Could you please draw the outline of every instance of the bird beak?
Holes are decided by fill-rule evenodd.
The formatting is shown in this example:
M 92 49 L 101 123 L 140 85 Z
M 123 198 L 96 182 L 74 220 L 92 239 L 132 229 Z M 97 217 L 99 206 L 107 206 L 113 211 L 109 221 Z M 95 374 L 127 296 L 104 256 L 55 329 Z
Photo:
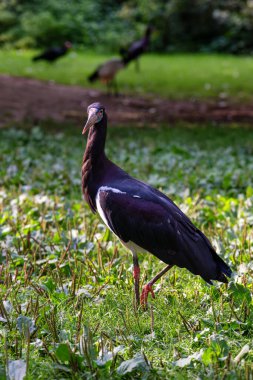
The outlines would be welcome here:
M 83 135 L 88 131 L 90 127 L 94 125 L 97 121 L 97 109 L 95 108 L 90 108 L 88 114 L 88 119 L 83 129 L 82 133 Z

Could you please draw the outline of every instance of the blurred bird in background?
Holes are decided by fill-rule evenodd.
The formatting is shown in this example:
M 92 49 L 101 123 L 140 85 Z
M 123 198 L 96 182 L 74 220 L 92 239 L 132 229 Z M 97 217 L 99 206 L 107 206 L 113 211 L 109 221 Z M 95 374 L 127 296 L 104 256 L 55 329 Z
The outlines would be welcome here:
M 149 25 L 146 30 L 145 35 L 139 40 L 135 41 L 126 49 L 124 48 L 120 49 L 120 53 L 123 58 L 128 60 L 128 62 L 135 61 L 136 66 L 136 70 L 138 71 L 140 70 L 139 63 L 139 58 L 147 49 L 150 43 L 151 35 L 154 29 L 153 27 Z
M 129 57 L 126 57 L 122 58 L 114 58 L 100 65 L 87 79 L 91 82 L 97 81 L 95 80 L 100 80 L 101 82 L 106 84 L 108 93 L 110 92 L 110 89 L 114 89 L 114 94 L 117 95 L 118 93 L 118 88 L 116 80 L 116 74 L 121 70 L 125 68 L 129 61 Z
M 65 42 L 64 42 L 63 46 L 53 47 L 46 50 L 40 54 L 36 56 L 32 59 L 34 62 L 40 60 L 44 60 L 50 62 L 54 62 L 60 58 L 61 57 L 65 55 L 72 46 L 71 42 L 67 41 Z

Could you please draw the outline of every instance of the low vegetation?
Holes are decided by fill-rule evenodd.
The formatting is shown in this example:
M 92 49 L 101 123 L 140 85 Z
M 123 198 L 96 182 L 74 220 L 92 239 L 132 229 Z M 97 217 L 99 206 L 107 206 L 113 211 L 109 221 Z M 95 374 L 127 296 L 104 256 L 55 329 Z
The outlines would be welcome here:
M 219 99 L 223 104 L 228 99 L 239 101 L 251 101 L 253 92 L 253 82 L 249 80 L 253 71 L 253 57 L 239 57 L 227 55 L 189 54 L 179 54 L 167 55 L 147 54 L 140 59 L 141 72 L 136 72 L 134 62 L 118 74 L 118 82 L 120 91 L 124 93 L 151 93 L 173 99 L 185 99 L 189 98 L 202 99 L 214 98 Z M 35 78 L 45 80 L 55 81 L 59 83 L 72 84 L 83 86 L 92 86 L 87 80 L 88 75 L 101 63 L 112 56 L 89 52 L 78 52 L 74 51 L 54 64 L 43 62 L 33 63 L 31 59 L 35 51 L 17 51 L 1 50 L 0 55 L 0 73 Z M 94 87 L 105 89 L 104 85 L 96 83 Z
M 157 129 L 117 128 L 109 131 L 107 150 L 110 157 L 133 175 L 161 189 L 175 201 L 209 237 L 219 253 L 232 267 L 234 274 L 228 285 L 220 284 L 209 286 L 202 280 L 183 269 L 173 268 L 155 287 L 156 299 L 150 299 L 148 311 L 134 310 L 133 303 L 132 257 L 103 225 L 97 215 L 93 215 L 83 201 L 80 186 L 80 165 L 85 144 L 80 131 L 70 125 L 60 130 L 51 125 L 50 132 L 37 126 L 30 129 L 4 129 L 0 131 L 1 172 L 0 181 L 0 297 L 0 378 L 5 380 L 5 373 L 27 373 L 27 379 L 169 379 L 215 379 L 251 379 L 253 374 L 253 352 L 252 348 L 253 318 L 252 292 L 253 270 L 252 266 L 253 182 L 253 147 L 252 130 L 242 126 L 184 125 Z M 164 266 L 148 254 L 141 254 L 142 284 Z M 24 55 L 19 62 L 27 62 L 29 57 Z M 148 57 L 143 60 L 143 67 L 148 61 Z

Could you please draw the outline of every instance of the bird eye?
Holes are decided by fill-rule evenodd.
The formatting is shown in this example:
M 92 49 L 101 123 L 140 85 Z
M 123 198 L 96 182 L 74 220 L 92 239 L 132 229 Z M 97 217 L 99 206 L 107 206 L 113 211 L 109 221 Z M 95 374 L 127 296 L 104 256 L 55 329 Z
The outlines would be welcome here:
M 97 118 L 98 122 L 102 120 L 103 116 L 103 109 L 99 109 L 101 110 L 98 110 L 97 114 Z

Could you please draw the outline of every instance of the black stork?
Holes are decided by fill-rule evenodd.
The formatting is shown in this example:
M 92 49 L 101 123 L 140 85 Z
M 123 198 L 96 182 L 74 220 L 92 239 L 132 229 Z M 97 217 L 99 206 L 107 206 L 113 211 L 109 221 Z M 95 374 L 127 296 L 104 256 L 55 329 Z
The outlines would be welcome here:
M 132 177 L 108 159 L 104 152 L 107 129 L 107 115 L 103 106 L 99 103 L 93 103 L 88 108 L 88 119 L 82 133 L 84 134 L 89 130 L 88 138 L 82 164 L 82 189 L 85 199 L 94 213 L 98 212 L 106 225 L 121 241 L 127 247 L 132 251 L 133 257 L 136 305 L 140 303 L 146 308 L 149 291 L 154 299 L 152 285 L 174 265 L 187 269 L 195 275 L 199 275 L 207 282 L 211 284 L 213 279 L 226 283 L 231 274 L 231 269 L 217 254 L 207 238 L 173 202 L 173 201 L 161 192 L 142 182 Z M 144 287 L 140 299 L 139 288 L 140 271 L 137 254 L 140 250 L 151 253 L 168 265 Z
M 139 62 L 138 60 L 141 55 L 146 51 L 150 43 L 150 41 L 151 35 L 153 31 L 153 27 L 149 25 L 146 30 L 144 35 L 140 40 L 134 41 L 127 49 L 121 48 L 120 53 L 125 60 L 126 58 L 129 62 L 135 60 L 136 66 L 136 70 L 139 71 Z
M 108 92 L 109 92 L 110 87 L 114 86 L 115 95 L 116 93 L 117 95 L 118 91 L 116 80 L 115 78 L 117 73 L 121 70 L 125 68 L 129 61 L 130 60 L 126 57 L 127 58 L 112 58 L 112 59 L 105 62 L 97 67 L 97 69 L 88 77 L 88 81 L 93 82 L 97 80 L 100 80 L 101 82 L 106 84 Z
M 64 46 L 53 47 L 46 50 L 40 54 L 32 58 L 33 61 L 44 60 L 49 62 L 53 62 L 55 61 L 66 54 L 67 52 L 72 46 L 71 42 L 67 41 L 62 45 Z

